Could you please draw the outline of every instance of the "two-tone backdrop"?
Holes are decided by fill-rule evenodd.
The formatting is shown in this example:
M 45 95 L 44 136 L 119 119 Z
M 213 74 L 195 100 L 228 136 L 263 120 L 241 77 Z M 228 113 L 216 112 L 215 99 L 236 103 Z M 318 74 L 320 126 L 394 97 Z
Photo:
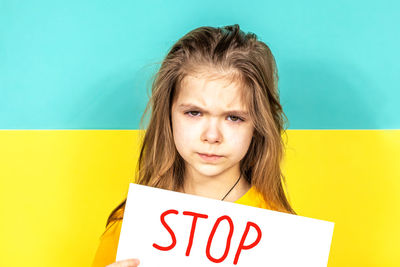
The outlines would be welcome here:
M 129 181 L 133 178 L 138 155 L 139 121 L 148 99 L 150 80 L 171 45 L 188 31 L 200 26 L 220 26 L 238 23 L 244 31 L 254 32 L 269 45 L 276 58 L 280 77 L 281 100 L 289 121 L 287 135 L 287 154 L 284 165 L 290 199 L 299 215 L 336 222 L 328 266 L 400 266 L 400 232 L 400 65 L 399 2 L 387 0 L 323 1 L 312 0 L 298 1 L 185 1 L 181 0 L 161 1 L 112 1 L 100 0 L 78 1 L 28 1 L 0 0 L 0 244 L 0 266 L 90 266 L 109 212 L 126 196 Z

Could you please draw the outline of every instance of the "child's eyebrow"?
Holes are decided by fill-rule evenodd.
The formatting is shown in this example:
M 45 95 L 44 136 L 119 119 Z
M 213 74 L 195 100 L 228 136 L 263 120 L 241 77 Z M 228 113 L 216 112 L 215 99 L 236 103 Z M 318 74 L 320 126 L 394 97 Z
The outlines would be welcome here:
M 187 110 L 191 109 L 198 110 L 204 113 L 205 114 L 209 114 L 209 112 L 193 104 L 181 104 L 177 107 L 181 110 Z M 248 116 L 248 112 L 247 111 L 239 110 L 229 110 L 222 113 L 225 115 L 232 115 L 245 117 Z

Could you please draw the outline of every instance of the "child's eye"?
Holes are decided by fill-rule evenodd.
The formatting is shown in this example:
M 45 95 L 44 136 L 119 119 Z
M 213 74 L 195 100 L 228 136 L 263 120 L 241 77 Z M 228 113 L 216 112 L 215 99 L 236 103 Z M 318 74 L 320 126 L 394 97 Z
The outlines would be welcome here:
M 243 121 L 245 120 L 240 117 L 232 115 L 229 116 L 233 122 Z
M 189 111 L 184 114 L 189 114 L 190 116 L 195 117 L 199 114 L 201 113 L 198 111 Z

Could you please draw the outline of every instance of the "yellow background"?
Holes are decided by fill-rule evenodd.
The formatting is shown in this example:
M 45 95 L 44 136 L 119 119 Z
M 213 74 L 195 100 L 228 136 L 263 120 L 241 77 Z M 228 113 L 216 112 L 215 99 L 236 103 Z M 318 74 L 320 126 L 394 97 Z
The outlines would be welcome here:
M 0 137 L 0 195 L 1 199 L 0 248 L 0 266 L 90 266 L 108 215 L 112 209 L 124 199 L 133 176 L 139 151 L 138 143 L 140 130 L 0 130 Z M 400 194 L 400 130 L 288 130 L 286 158 L 284 164 L 284 170 L 287 180 L 290 200 L 299 215 L 335 222 L 335 226 L 328 267 L 351 266 L 400 266 Z

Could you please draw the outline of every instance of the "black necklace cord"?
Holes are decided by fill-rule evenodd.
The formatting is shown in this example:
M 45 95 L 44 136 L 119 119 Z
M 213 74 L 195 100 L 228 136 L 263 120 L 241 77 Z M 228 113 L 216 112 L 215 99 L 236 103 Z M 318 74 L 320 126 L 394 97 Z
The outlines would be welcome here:
M 240 179 L 242 175 L 241 173 L 240 175 L 236 182 L 235 183 L 225 195 L 221 200 L 221 201 L 225 201 L 224 200 L 231 192 L 236 186 L 240 180 Z M 182 190 L 183 190 L 183 193 L 185 193 L 184 187 Z
M 226 194 L 221 200 L 221 201 L 225 201 L 224 200 L 235 187 L 238 183 L 242 175 L 241 173 L 240 175 L 236 182 L 230 189 Z

